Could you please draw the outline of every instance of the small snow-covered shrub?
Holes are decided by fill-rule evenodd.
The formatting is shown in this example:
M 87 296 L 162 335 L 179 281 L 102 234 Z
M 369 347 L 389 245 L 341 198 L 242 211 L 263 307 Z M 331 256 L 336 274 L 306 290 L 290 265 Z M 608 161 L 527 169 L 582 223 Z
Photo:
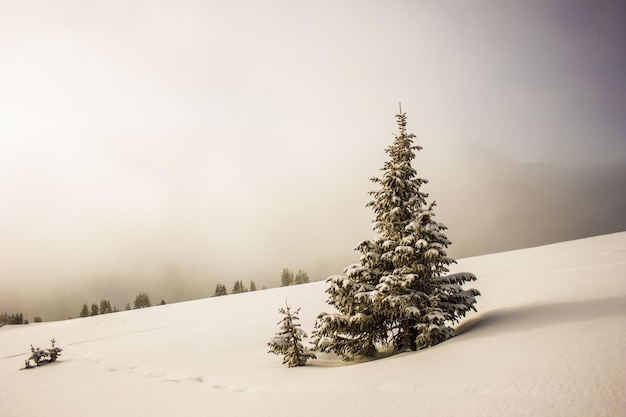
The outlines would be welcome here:
M 287 304 L 284 308 L 280 308 L 279 312 L 284 315 L 283 319 L 278 322 L 280 329 L 271 340 L 267 344 L 271 349 L 267 352 L 283 356 L 283 364 L 287 364 L 289 367 L 304 366 L 308 359 L 316 359 L 315 354 L 309 350 L 305 349 L 302 343 L 302 339 L 308 336 L 300 327 L 298 314 L 300 310 L 299 308 L 293 312 Z
M 32 368 L 36 366 L 40 366 L 48 363 L 56 361 L 61 354 L 62 349 L 58 347 L 54 347 L 56 342 L 54 338 L 51 341 L 51 347 L 46 349 L 34 348 L 31 344 L 31 355 L 28 360 L 25 361 L 25 369 Z

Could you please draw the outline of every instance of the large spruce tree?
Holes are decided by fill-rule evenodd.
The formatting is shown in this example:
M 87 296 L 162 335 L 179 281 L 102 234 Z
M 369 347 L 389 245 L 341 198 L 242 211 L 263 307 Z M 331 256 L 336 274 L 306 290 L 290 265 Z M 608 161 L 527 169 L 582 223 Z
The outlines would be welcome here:
M 348 359 L 358 355 L 373 355 L 378 344 L 390 344 L 397 351 L 422 349 L 444 341 L 454 335 L 454 329 L 448 324 L 458 320 L 474 307 L 479 292 L 475 289 L 463 290 L 464 282 L 476 280 L 475 276 L 469 273 L 449 274 L 448 266 L 455 261 L 447 256 L 447 248 L 450 243 L 445 234 L 446 226 L 434 220 L 434 203 L 427 204 L 428 195 L 420 190 L 427 180 L 418 177 L 411 163 L 420 147 L 413 144 L 414 135 L 406 132 L 406 113 L 396 115 L 399 131 L 390 147 L 386 149 L 389 159 L 382 168 L 383 176 L 371 179 L 381 188 L 370 193 L 374 198 L 367 204 L 375 212 L 374 229 L 378 234 L 377 239 L 362 241 L 357 248 L 361 255 L 359 263 L 347 267 L 344 274 L 328 278 L 328 302 L 339 311 L 332 314 L 322 313 L 318 317 L 313 335 L 313 342 L 317 350 L 337 353 Z

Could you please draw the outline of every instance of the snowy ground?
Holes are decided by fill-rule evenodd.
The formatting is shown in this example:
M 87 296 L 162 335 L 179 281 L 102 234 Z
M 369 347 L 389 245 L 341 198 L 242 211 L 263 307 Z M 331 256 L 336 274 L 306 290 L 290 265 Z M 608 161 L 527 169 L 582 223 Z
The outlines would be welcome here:
M 477 305 L 478 310 L 458 325 L 459 336 L 431 349 L 350 365 L 326 356 L 301 368 L 282 367 L 280 357 L 266 353 L 266 342 L 275 334 L 280 316 L 277 310 L 288 298 L 290 306 L 302 308 L 300 315 L 304 331 L 311 332 L 316 314 L 327 310 L 324 282 L 195 301 L 75 320 L 0 328 L 0 416 L 152 416 L 376 416 L 626 416 L 626 232 L 581 240 L 460 260 L 454 271 L 471 271 L 479 277 L 474 286 L 482 292 Z M 59 362 L 29 370 L 20 370 L 29 355 L 29 344 L 47 347 L 52 336 L 64 350 Z

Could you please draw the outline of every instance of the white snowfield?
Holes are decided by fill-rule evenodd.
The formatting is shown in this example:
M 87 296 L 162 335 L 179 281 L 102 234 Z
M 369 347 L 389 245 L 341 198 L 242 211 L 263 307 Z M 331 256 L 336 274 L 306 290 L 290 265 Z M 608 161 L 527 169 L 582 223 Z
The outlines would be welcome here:
M 0 329 L 0 417 L 193 416 L 343 416 L 481 416 L 626 416 L 626 232 L 460 260 L 453 270 L 474 272 L 479 280 L 472 285 L 483 293 L 477 302 L 478 313 L 472 313 L 457 326 L 459 336 L 433 348 L 351 365 L 323 354 L 303 367 L 288 368 L 280 364 L 282 358 L 268 353 L 266 344 L 278 329 L 279 309 L 288 300 L 291 307 L 300 308 L 301 327 L 310 334 L 317 313 L 329 311 L 323 282 L 201 300 L 80 319 L 23 326 L 6 326 Z M 20 370 L 29 355 L 29 345 L 48 347 L 53 336 L 64 352 L 57 362 L 28 370 Z

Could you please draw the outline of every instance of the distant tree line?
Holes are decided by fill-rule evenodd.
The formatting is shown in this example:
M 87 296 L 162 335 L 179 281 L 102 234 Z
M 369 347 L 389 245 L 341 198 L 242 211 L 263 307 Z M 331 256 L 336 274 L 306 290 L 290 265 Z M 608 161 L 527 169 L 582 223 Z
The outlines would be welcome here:
M 302 284 L 311 282 L 307 273 L 301 270 L 294 274 L 294 272 L 288 268 L 284 268 L 281 275 L 281 282 L 280 286 L 286 286 Z M 236 280 L 230 294 L 236 294 L 251 291 L 256 291 L 257 289 L 255 282 L 251 280 L 249 289 L 245 286 L 242 280 Z M 221 283 L 218 283 L 213 294 L 213 297 L 228 295 L 229 293 L 225 285 Z M 265 290 L 265 287 L 261 288 Z
M 286 286 L 309 283 L 310 279 L 307 273 L 301 270 L 299 270 L 295 275 L 292 270 L 284 268 L 281 275 L 281 286 Z M 230 294 L 236 294 L 251 291 L 256 291 L 257 289 L 255 282 L 251 280 L 249 289 L 244 285 L 242 280 L 235 281 L 235 282 Z M 219 282 L 216 286 L 213 297 L 228 295 L 228 291 L 225 285 Z M 265 287 L 261 288 L 265 290 Z
M 93 302 L 89 308 L 88 303 L 84 303 L 80 312 L 79 317 L 85 317 L 119 312 L 120 310 L 116 306 L 112 306 L 110 300 L 102 299 L 99 304 Z M 133 305 L 135 309 L 151 307 L 152 305 L 148 294 L 144 292 L 140 292 L 135 298 Z M 125 310 L 131 310 L 131 306 L 130 303 L 126 303 Z M 158 305 L 164 305 L 167 303 L 162 299 Z
M 99 304 L 97 303 L 92 303 L 90 308 L 87 303 L 84 303 L 80 312 L 79 317 L 84 317 L 93 316 L 101 314 L 106 314 L 120 311 L 116 306 L 111 306 L 110 300 L 102 299 Z
M 29 320 L 25 318 L 22 313 L 12 314 L 9 315 L 5 312 L 0 313 L 0 326 L 6 325 L 23 324 L 29 324 Z M 42 318 L 39 316 L 34 316 L 34 323 L 42 322 Z
M 293 271 L 288 269 L 289 268 L 284 268 L 281 274 L 281 286 L 286 286 L 303 284 L 311 282 L 307 273 L 301 270 L 300 270 L 294 275 Z
M 231 294 L 244 293 L 250 291 L 257 291 L 257 287 L 254 281 L 251 281 L 250 284 L 249 289 L 245 286 L 242 280 L 237 280 L 234 284 L 233 289 L 232 287 Z M 229 294 L 225 285 L 220 283 L 219 282 L 216 286 L 213 297 L 223 296 Z
M 13 314 L 9 315 L 5 312 L 4 312 L 0 314 L 0 324 L 4 325 L 15 324 L 28 324 L 28 320 L 23 318 L 23 314 L 21 313 Z

